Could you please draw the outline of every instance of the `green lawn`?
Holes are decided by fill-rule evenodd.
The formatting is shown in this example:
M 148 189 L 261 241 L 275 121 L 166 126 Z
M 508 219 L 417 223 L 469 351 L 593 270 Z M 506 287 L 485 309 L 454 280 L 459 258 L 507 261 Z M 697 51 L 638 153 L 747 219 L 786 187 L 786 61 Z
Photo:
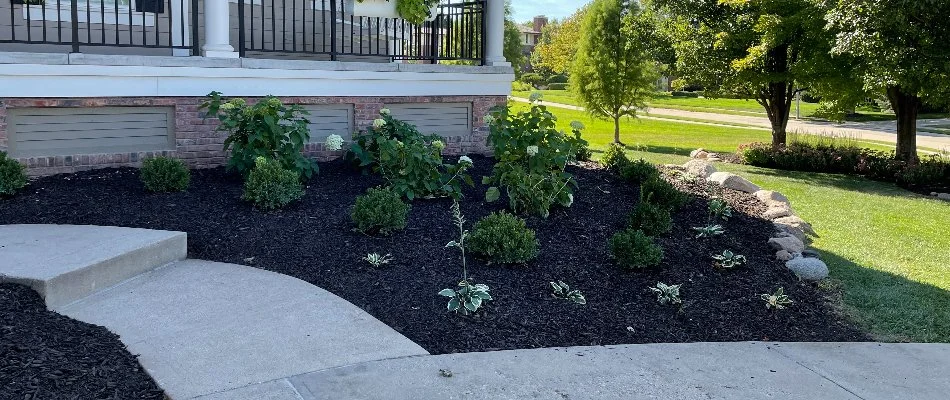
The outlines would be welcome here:
M 737 99 L 723 99 L 674 97 L 666 93 L 656 93 L 649 103 L 650 107 L 723 114 L 766 117 L 763 107 L 753 100 Z M 845 118 L 850 121 L 869 121 L 892 120 L 896 118 L 892 113 L 883 112 L 866 109 L 860 109 L 856 115 Z M 568 91 L 560 90 L 543 90 L 544 100 L 549 102 L 581 106 Z M 803 118 L 814 118 L 819 106 L 815 103 L 800 102 L 800 113 Z M 921 114 L 919 118 L 944 118 L 948 115 L 940 114 Z M 527 98 L 533 92 L 521 91 L 512 93 L 513 96 Z M 796 115 L 796 104 L 792 104 L 792 116 Z
M 762 187 L 782 192 L 789 196 L 798 214 L 813 224 L 821 236 L 813 242 L 831 268 L 831 278 L 824 285 L 833 294 L 840 294 L 840 309 L 881 340 L 904 341 L 950 342 L 950 234 L 950 204 L 914 194 L 891 185 L 851 176 L 779 171 L 732 164 L 716 164 L 719 169 L 739 173 Z M 732 152 L 739 143 L 769 140 L 769 132 L 737 128 L 707 126 L 655 120 L 628 120 L 623 123 L 622 140 L 630 146 L 631 157 L 642 157 L 654 163 L 684 163 L 690 150 L 701 147 L 720 152 Z M 558 124 L 566 130 L 571 120 L 580 120 L 588 127 L 583 134 L 597 153 L 612 140 L 612 123 L 592 120 L 582 112 L 550 108 L 559 118 Z

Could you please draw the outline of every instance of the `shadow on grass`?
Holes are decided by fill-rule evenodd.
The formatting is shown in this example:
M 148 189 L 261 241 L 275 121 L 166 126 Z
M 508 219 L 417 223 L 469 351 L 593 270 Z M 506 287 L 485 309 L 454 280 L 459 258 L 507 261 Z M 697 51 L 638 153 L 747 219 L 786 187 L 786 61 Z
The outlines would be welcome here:
M 792 179 L 805 182 L 809 185 L 832 187 L 844 190 L 890 197 L 913 198 L 927 198 L 891 183 L 876 181 L 857 175 L 780 170 L 760 167 L 748 167 L 751 173 L 767 177 Z
M 901 276 L 859 265 L 834 253 L 819 248 L 822 260 L 828 264 L 831 271 L 830 279 L 821 285 L 826 288 L 831 287 L 832 296 L 840 311 L 878 341 L 913 342 L 950 342 L 950 292 L 932 285 L 913 281 Z

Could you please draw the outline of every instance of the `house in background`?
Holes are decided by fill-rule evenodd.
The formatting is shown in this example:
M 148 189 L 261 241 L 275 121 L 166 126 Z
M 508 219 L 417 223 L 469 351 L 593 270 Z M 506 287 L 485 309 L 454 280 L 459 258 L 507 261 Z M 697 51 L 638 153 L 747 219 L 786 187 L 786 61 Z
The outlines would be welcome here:
M 536 47 L 540 42 L 542 35 L 542 31 L 549 21 L 546 16 L 540 15 L 542 16 L 535 16 L 530 26 L 523 25 L 519 25 L 521 36 L 523 42 L 522 51 L 528 61 L 525 64 L 522 69 L 525 71 L 531 71 L 533 68 L 530 61 L 531 55 Z
M 226 96 L 256 97 L 274 95 L 310 110 L 312 140 L 306 151 L 318 156 L 333 156 L 323 150 L 322 142 L 330 133 L 348 137 L 371 124 L 382 108 L 390 108 L 395 116 L 417 125 L 421 131 L 446 136 L 447 150 L 455 153 L 485 151 L 484 116 L 490 108 L 506 103 L 514 73 L 503 57 L 504 0 L 441 0 L 436 19 L 415 25 L 399 18 L 366 16 L 354 11 L 354 0 L 0 0 L 0 149 L 28 166 L 29 174 L 40 175 L 111 166 L 137 165 L 143 158 L 155 155 L 175 156 L 196 167 L 224 164 L 223 133 L 215 131 L 217 120 L 204 118 L 197 108 L 207 93 L 218 90 Z

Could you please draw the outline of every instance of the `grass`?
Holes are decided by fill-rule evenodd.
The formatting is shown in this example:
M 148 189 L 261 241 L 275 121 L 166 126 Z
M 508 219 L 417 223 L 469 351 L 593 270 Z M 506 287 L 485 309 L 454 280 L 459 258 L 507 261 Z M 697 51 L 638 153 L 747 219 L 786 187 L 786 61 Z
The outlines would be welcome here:
M 716 164 L 719 169 L 738 173 L 764 188 L 779 191 L 789 196 L 797 213 L 815 226 L 820 235 L 813 244 L 831 268 L 831 278 L 823 284 L 841 297 L 838 303 L 842 311 L 880 340 L 897 341 L 950 342 L 950 250 L 950 235 L 945 234 L 950 224 L 950 207 L 947 203 L 917 195 L 890 184 L 871 181 L 855 176 L 780 171 L 732 164 Z M 700 147 L 719 152 L 732 152 L 739 143 L 768 140 L 769 132 L 748 129 L 687 124 L 669 121 L 646 120 L 636 121 L 628 120 L 623 123 L 622 140 L 630 146 L 631 157 L 641 157 L 658 164 L 686 162 L 688 151 Z M 571 120 L 581 120 L 587 127 L 583 134 L 595 151 L 603 149 L 612 139 L 612 123 L 595 121 L 582 112 L 550 108 L 559 118 L 559 125 L 566 128 Z M 885 150 L 886 145 L 871 145 Z
M 649 103 L 650 107 L 722 114 L 767 117 L 763 107 L 753 100 L 743 99 L 720 99 L 704 98 L 674 97 L 666 93 L 656 93 Z M 847 117 L 846 120 L 858 122 L 881 121 L 893 120 L 897 118 L 892 113 L 863 109 L 859 109 L 857 114 Z M 560 90 L 541 90 L 545 100 L 549 102 L 581 106 L 568 91 Z M 800 113 L 803 118 L 817 118 L 818 104 L 814 103 L 800 102 Z M 920 114 L 919 119 L 942 118 L 948 117 L 944 114 Z M 527 98 L 531 95 L 531 91 L 512 92 L 512 96 Z M 793 116 L 796 115 L 796 104 L 793 103 L 791 111 Z

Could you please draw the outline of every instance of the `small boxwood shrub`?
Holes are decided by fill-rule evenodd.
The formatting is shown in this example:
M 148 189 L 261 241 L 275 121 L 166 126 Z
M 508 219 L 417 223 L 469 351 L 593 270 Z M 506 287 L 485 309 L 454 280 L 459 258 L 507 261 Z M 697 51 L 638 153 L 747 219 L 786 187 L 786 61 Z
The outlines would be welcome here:
M 556 74 L 549 77 L 548 76 L 546 83 L 550 85 L 551 84 L 565 84 L 569 82 L 569 78 L 567 75 L 563 74 Z
M 672 98 L 673 97 L 698 98 L 701 94 L 697 92 L 683 91 L 672 91 L 671 94 Z
M 631 229 L 639 230 L 650 236 L 657 236 L 670 231 L 672 227 L 672 221 L 670 211 L 664 206 L 654 204 L 649 201 L 640 201 L 634 209 L 630 217 L 629 225 Z
M 177 192 L 186 190 L 190 182 L 190 172 L 186 165 L 181 160 L 165 157 L 148 158 L 144 161 L 140 170 L 140 178 L 147 190 L 154 192 Z
M 544 83 L 544 78 L 540 74 L 536 73 L 526 73 L 521 76 L 520 81 L 527 83 L 535 87 Z
M 520 263 L 525 263 L 536 257 L 538 253 L 538 244 L 534 231 L 528 228 L 524 220 L 519 217 L 503 212 L 492 213 L 476 223 L 468 242 L 469 247 L 472 252 L 493 262 L 505 264 Z
M 357 230 L 366 234 L 378 234 L 387 235 L 394 231 L 405 229 L 406 221 L 411 205 L 403 202 L 400 195 L 388 188 L 369 188 L 365 194 L 358 197 L 351 212 L 351 218 L 355 225 Z
M 245 182 L 243 199 L 252 203 L 261 210 L 272 210 L 279 209 L 303 197 L 304 190 L 300 181 L 300 175 L 295 171 L 283 168 L 279 161 L 263 157 L 258 157 L 255 162 L 255 166 L 249 174 Z
M 568 83 L 550 83 L 546 86 L 548 90 L 566 90 L 570 87 Z
M 621 171 L 629 164 L 629 160 L 625 152 L 625 148 L 622 144 L 616 143 L 611 143 L 607 148 L 600 160 L 600 162 L 606 169 L 617 172 Z
M 6 152 L 0 152 L 0 198 L 13 195 L 27 184 L 27 179 L 24 166 L 14 159 L 8 158 Z
M 517 80 L 512 82 L 512 90 L 515 91 L 530 91 L 534 89 L 534 88 L 531 84 Z
M 662 260 L 664 255 L 661 247 L 654 243 L 653 239 L 640 230 L 633 229 L 629 229 L 617 233 L 611 237 L 609 243 L 612 254 L 617 264 L 626 269 L 633 270 L 637 270 L 659 265 Z
M 659 172 L 655 166 L 643 159 L 629 162 L 624 165 L 620 171 L 621 177 L 625 180 L 635 182 L 644 182 L 650 179 L 653 179 L 659 176 Z
M 687 203 L 689 199 L 688 195 L 678 190 L 671 184 L 662 178 L 658 176 L 647 180 L 641 184 L 641 202 L 650 202 L 654 204 L 665 208 L 671 211 L 675 211 Z

